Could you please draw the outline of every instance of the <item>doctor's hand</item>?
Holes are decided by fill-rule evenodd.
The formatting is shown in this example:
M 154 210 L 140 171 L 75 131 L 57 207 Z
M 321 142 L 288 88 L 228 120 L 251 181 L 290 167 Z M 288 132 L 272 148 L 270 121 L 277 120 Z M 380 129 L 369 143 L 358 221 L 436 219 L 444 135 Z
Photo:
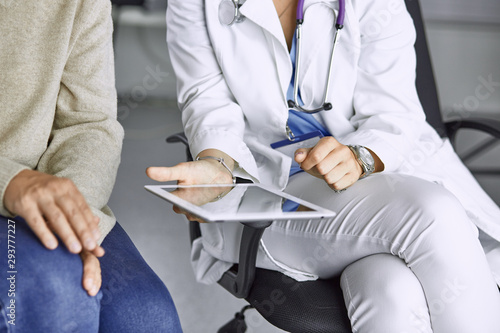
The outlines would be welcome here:
M 210 159 L 180 163 L 172 167 L 149 167 L 146 171 L 147 176 L 152 179 L 159 182 L 176 181 L 178 185 L 214 184 L 232 184 L 232 175 L 218 161 Z M 234 160 L 228 155 L 219 150 L 209 149 L 201 152 L 198 157 L 210 156 L 223 158 L 227 166 L 233 171 L 234 166 Z M 191 221 L 196 221 L 203 222 L 202 220 L 174 206 L 173 209 L 176 213 L 185 215 Z
M 232 184 L 232 175 L 218 161 L 211 159 L 205 159 L 203 160 L 180 163 L 172 167 L 149 167 L 146 171 L 147 176 L 152 179 L 159 182 L 176 181 L 180 185 L 211 184 Z M 233 171 L 234 165 L 234 160 L 228 155 L 219 150 L 209 149 L 201 152 L 198 157 L 212 156 L 214 157 L 223 158 L 227 166 Z
M 13 214 L 23 217 L 29 226 L 47 249 L 55 249 L 58 245 L 57 235 L 71 252 L 76 254 L 86 250 L 99 257 L 104 255 L 104 250 L 97 244 L 100 234 L 98 226 L 99 218 L 93 214 L 85 199 L 71 180 L 32 170 L 23 170 L 10 181 L 5 191 L 3 200 L 5 208 Z
M 347 188 L 356 182 L 360 177 L 363 171 L 354 154 L 349 147 L 340 143 L 334 138 L 330 136 L 321 138 L 319 142 L 312 148 L 304 148 L 298 149 L 295 153 L 295 160 L 304 171 L 316 177 L 323 179 L 333 190 L 338 191 Z

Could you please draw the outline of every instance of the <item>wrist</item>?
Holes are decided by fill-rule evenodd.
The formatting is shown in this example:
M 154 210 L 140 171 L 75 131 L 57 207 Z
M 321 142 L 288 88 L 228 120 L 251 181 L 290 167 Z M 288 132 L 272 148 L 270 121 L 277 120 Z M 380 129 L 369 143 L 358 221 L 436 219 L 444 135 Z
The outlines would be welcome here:
M 227 172 L 230 176 L 232 180 L 232 183 L 235 184 L 236 182 L 236 178 L 233 173 L 231 168 L 227 165 L 223 157 L 210 156 L 206 155 L 208 156 L 201 156 L 203 157 L 198 156 L 195 160 L 195 161 L 199 161 L 203 160 L 212 161 L 221 165 Z
M 363 146 L 355 145 L 347 145 L 353 154 L 362 171 L 359 178 L 361 179 L 366 177 L 375 172 L 375 160 L 370 150 Z
M 206 149 L 199 153 L 195 159 L 196 161 L 196 158 L 202 158 L 207 156 L 211 156 L 221 158 L 223 158 L 225 163 L 230 169 L 232 172 L 234 169 L 234 165 L 235 163 L 232 157 L 220 150 L 216 149 Z

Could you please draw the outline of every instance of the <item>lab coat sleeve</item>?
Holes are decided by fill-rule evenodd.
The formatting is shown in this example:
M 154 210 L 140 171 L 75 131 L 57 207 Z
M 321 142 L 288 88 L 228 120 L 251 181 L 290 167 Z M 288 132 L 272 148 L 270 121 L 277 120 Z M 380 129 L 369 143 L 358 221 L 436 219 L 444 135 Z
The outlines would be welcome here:
M 182 112 L 182 117 L 185 133 L 188 139 L 193 156 L 197 156 L 200 152 L 206 149 L 218 149 L 229 155 L 236 161 L 234 175 L 258 181 L 258 173 L 256 163 L 249 149 L 243 140 L 245 121 L 243 113 L 240 107 L 236 102 L 225 80 L 213 50 L 205 18 L 204 0 L 172 0 L 168 2 L 167 17 L 167 41 L 171 60 L 177 79 L 177 93 L 179 106 Z
M 414 49 L 416 34 L 412 19 L 407 11 L 403 0 L 391 0 L 387 1 L 357 1 L 353 3 L 360 27 L 361 48 L 357 72 L 357 81 L 354 94 L 354 115 L 350 120 L 356 130 L 338 140 L 344 144 L 356 144 L 368 147 L 378 155 L 385 165 L 385 171 L 399 171 L 415 151 L 421 150 L 423 145 L 437 148 L 439 137 L 425 120 L 425 116 L 417 94 L 415 85 L 416 73 L 416 57 Z

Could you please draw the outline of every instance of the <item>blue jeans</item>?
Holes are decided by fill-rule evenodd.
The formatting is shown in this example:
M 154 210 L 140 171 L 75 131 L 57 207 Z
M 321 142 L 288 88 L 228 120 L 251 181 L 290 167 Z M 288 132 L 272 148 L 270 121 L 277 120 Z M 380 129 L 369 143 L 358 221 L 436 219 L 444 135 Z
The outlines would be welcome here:
M 147 264 L 118 222 L 102 243 L 106 253 L 100 260 L 102 272 L 102 288 L 95 298 L 88 295 L 82 286 L 82 262 L 79 256 L 68 252 L 63 245 L 52 251 L 45 249 L 22 218 L 10 220 L 0 215 L 0 297 L 1 307 L 0 332 L 22 333 L 27 332 L 75 333 L 150 332 L 182 332 L 175 307 L 167 288 Z

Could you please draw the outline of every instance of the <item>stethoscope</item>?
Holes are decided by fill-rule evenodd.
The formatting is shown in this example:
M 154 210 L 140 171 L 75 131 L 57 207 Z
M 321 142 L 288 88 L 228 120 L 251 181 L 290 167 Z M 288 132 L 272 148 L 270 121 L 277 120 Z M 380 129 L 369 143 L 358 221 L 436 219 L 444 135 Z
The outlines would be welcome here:
M 335 26 L 336 28 L 331 54 L 323 102 L 322 106 L 317 108 L 309 109 L 300 106 L 298 99 L 299 88 L 298 86 L 300 71 L 300 65 L 302 30 L 302 25 L 304 22 L 304 0 L 298 0 L 296 19 L 296 37 L 295 70 L 293 88 L 293 94 L 294 100 L 288 100 L 288 106 L 293 109 L 303 112 L 313 114 L 324 110 L 327 111 L 332 109 L 332 104 L 327 101 L 328 94 L 330 86 L 330 81 L 332 72 L 335 49 L 339 39 L 340 32 L 344 26 L 345 10 L 345 0 L 339 0 L 339 10 Z M 229 26 L 235 23 L 239 23 L 245 20 L 240 11 L 241 4 L 239 0 L 222 0 L 219 6 L 219 19 L 221 24 Z

